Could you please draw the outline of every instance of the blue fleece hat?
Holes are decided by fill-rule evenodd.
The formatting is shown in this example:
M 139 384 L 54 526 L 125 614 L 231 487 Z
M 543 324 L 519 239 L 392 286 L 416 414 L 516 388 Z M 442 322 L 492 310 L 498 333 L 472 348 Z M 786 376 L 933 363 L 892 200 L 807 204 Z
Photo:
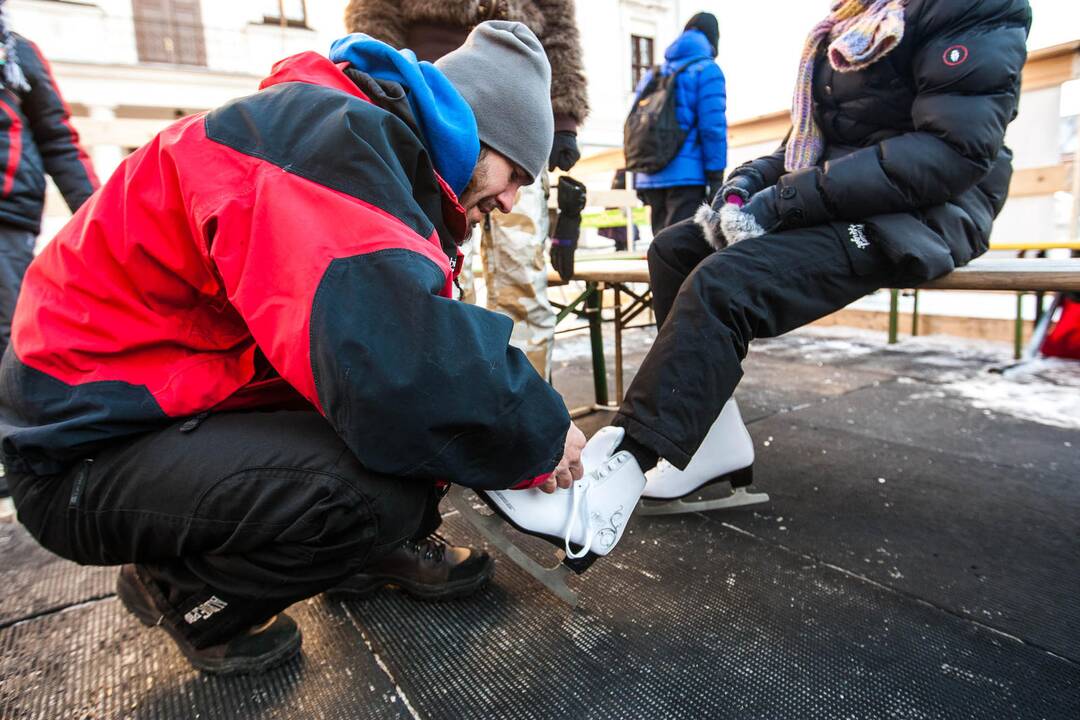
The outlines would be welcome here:
M 403 86 L 434 168 L 459 197 L 471 178 L 480 153 L 480 144 L 475 116 L 470 106 L 440 70 L 429 62 L 419 62 L 411 50 L 398 51 L 387 44 L 360 33 L 353 33 L 337 40 L 331 45 L 330 58 L 333 62 L 348 62 L 352 67 L 377 79 L 395 81 Z

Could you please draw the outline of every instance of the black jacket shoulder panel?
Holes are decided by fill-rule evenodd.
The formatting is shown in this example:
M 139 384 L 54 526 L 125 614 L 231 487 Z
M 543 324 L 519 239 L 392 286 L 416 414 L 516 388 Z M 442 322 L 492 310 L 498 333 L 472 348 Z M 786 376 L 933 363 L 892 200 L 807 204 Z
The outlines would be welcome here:
M 230 102 L 208 113 L 205 122 L 207 137 L 246 155 L 257 157 L 284 170 L 371 204 L 401 220 L 423 238 L 437 230 L 443 239 L 449 234 L 442 217 L 442 193 L 428 154 L 422 142 L 403 120 L 367 101 L 334 89 L 310 83 L 286 82 Z

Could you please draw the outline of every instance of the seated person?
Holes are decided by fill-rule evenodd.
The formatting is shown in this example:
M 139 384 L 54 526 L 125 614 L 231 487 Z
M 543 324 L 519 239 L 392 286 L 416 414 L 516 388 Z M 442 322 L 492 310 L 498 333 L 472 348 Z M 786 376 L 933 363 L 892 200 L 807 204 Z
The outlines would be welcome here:
M 833 312 L 882 287 L 913 287 L 951 271 L 987 251 L 992 223 L 1005 201 L 1012 172 L 1011 153 L 1004 145 L 1005 129 L 1016 114 L 1031 14 L 1027 0 L 837 0 L 827 18 L 814 27 L 806 42 L 794 95 L 791 133 L 777 152 L 737 167 L 708 207 L 659 235 L 649 249 L 649 267 L 659 334 L 623 400 L 614 424 L 626 430 L 622 447 L 631 451 L 643 469 L 655 466 L 658 455 L 668 461 L 650 474 L 646 495 L 674 496 L 663 487 L 671 484 L 688 493 L 724 464 L 725 424 L 719 420 L 742 375 L 741 363 L 753 338 L 778 336 Z M 680 477 L 691 463 L 695 478 Z

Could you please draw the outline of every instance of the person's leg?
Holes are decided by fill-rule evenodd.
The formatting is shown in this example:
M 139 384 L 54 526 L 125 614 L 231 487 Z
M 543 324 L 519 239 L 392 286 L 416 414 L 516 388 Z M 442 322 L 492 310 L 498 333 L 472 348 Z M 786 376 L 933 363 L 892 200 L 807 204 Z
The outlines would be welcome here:
M 862 250 L 848 245 L 846 223 L 783 232 L 743 241 L 705 257 L 682 285 L 655 342 L 629 388 L 613 424 L 624 427 L 631 439 L 683 469 L 730 397 L 742 375 L 741 364 L 751 340 L 760 337 L 772 337 L 804 325 L 894 281 L 896 270 L 872 244 Z
M 706 200 L 706 186 L 680 186 L 668 188 L 668 193 L 666 207 L 665 227 L 670 227 L 685 220 L 692 218 L 698 209 Z
M 687 277 L 702 260 L 715 252 L 705 239 L 700 229 L 691 219 L 675 224 L 658 234 L 650 245 L 647 253 L 651 288 L 653 297 L 652 304 L 658 328 L 664 324 L 681 286 Z
M 22 229 L 0 223 L 0 357 L 9 343 L 12 319 L 21 285 L 23 276 L 32 259 L 35 240 L 34 234 Z
M 666 226 L 667 222 L 667 207 L 666 202 L 667 194 L 666 189 L 659 188 L 657 189 L 646 189 L 638 191 L 638 195 L 641 200 L 650 210 L 650 222 L 654 240 Z
M 534 367 L 545 379 L 549 378 L 556 320 L 556 313 L 547 296 L 546 245 L 549 224 L 545 180 L 541 178 L 531 185 L 521 188 L 511 213 L 492 212 L 485 224 L 483 255 L 487 290 L 487 307 L 510 317 L 515 322 L 510 344 L 523 350 Z
M 268 619 L 291 604 L 329 588 L 429 528 L 420 528 L 436 494 L 432 484 L 377 475 L 363 468 L 324 419 L 314 412 L 216 413 L 193 429 L 185 422 L 109 447 L 61 476 L 46 478 L 13 478 L 12 488 L 20 520 L 47 549 L 82 564 L 107 565 L 134 562 L 166 623 L 196 648 L 215 646 Z

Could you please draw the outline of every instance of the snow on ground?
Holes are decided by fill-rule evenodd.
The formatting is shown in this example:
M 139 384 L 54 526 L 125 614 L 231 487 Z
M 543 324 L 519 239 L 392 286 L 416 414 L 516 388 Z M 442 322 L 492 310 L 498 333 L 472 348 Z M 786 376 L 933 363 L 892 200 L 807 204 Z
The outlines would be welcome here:
M 1022 419 L 1063 428 L 1080 430 L 1080 362 L 1053 358 L 1037 359 L 1003 374 L 982 373 L 943 386 L 944 391 L 967 399 L 974 407 L 993 412 L 1006 414 Z M 1080 436 L 1076 445 L 1080 448 Z

